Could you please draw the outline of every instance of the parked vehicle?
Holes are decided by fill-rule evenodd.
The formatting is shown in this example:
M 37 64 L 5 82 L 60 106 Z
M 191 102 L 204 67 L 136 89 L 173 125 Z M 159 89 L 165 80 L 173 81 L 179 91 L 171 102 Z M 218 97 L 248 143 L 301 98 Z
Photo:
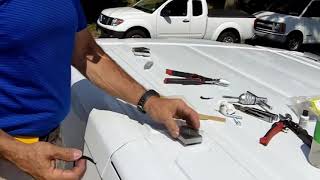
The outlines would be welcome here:
M 213 1 L 199 0 L 142 0 L 131 7 L 124 7 L 107 9 L 103 10 L 97 22 L 105 37 L 130 38 L 167 38 L 171 37 L 180 38 L 194 38 L 216 40 L 224 42 L 233 42 L 237 43 L 253 37 L 253 25 L 255 17 L 243 11 L 233 9 L 229 5 L 226 0 L 217 0 Z
M 287 49 L 292 50 L 298 50 L 302 44 L 307 44 L 320 43 L 320 0 L 276 0 L 269 6 L 268 11 L 264 11 L 260 12 L 254 14 L 257 18 L 254 25 L 255 35 L 259 38 L 263 38 L 279 42 L 284 43 Z
M 87 161 L 87 170 L 83 180 L 213 180 L 217 179 L 232 180 L 320 180 L 320 171 L 309 164 L 307 157 L 309 149 L 292 131 L 277 134 L 267 147 L 259 144 L 259 140 L 270 128 L 272 124 L 254 117 L 237 111 L 236 114 L 243 117 L 241 128 L 230 118 L 224 123 L 212 121 L 202 121 L 200 129 L 203 140 L 201 144 L 189 146 L 184 146 L 177 141 L 170 138 L 166 129 L 153 121 L 147 116 L 139 111 L 133 106 L 116 99 L 105 93 L 91 83 L 72 67 L 72 104 L 70 114 L 60 127 L 66 147 L 84 148 L 84 155 L 92 158 L 96 164 Z M 222 96 L 228 95 L 237 96 L 247 91 L 251 91 L 259 96 L 267 97 L 273 113 L 291 113 L 294 123 L 299 121 L 288 105 L 290 97 L 303 96 L 313 96 L 319 94 L 320 86 L 318 78 L 320 74 L 320 63 L 303 56 L 304 53 L 235 44 L 223 44 L 207 40 L 165 39 L 128 39 L 124 40 L 114 39 L 97 39 L 98 44 L 130 75 L 147 89 L 154 89 L 164 96 L 182 97 L 200 113 L 211 115 L 222 116 L 217 110 L 219 101 L 224 100 Z M 223 78 L 231 83 L 229 87 L 225 87 L 210 85 L 176 85 L 164 84 L 163 78 L 167 78 L 166 69 L 170 69 L 193 73 L 212 78 Z M 135 55 L 131 49 L 137 47 L 145 47 L 150 49 L 150 57 Z M 312 136 L 315 125 L 315 121 L 310 121 L 307 130 Z M 150 61 L 155 63 L 150 69 L 144 69 L 145 64 Z M 199 96 L 214 97 L 214 100 L 201 100 Z

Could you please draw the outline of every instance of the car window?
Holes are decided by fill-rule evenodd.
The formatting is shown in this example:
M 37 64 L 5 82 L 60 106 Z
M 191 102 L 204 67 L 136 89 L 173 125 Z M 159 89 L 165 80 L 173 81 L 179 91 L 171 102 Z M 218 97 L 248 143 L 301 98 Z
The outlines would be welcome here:
M 135 8 L 148 13 L 152 13 L 157 9 L 165 2 L 167 1 L 165 0 L 142 0 L 140 1 L 134 5 L 133 4 L 133 8 Z
M 320 1 L 314 1 L 309 7 L 304 15 L 304 17 L 320 17 Z
M 187 2 L 189 1 L 185 0 L 174 0 L 172 1 L 166 5 L 166 7 L 161 11 L 166 10 L 168 12 L 168 16 L 187 16 Z
M 273 12 L 284 14 L 292 15 L 294 16 L 298 16 L 302 13 L 305 8 L 310 2 L 310 0 L 273 0 L 272 3 L 271 2 L 268 8 L 267 6 L 267 10 Z
M 202 6 L 202 2 L 198 0 L 194 0 L 192 1 L 193 9 L 193 16 L 198 16 L 202 15 L 203 11 Z

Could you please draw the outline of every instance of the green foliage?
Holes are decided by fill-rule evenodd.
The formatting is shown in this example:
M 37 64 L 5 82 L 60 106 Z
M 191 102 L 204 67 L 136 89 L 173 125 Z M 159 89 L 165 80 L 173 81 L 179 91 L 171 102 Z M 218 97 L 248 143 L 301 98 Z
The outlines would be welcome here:
M 81 0 L 82 6 L 84 10 L 85 14 L 87 18 L 88 23 L 92 23 L 96 22 L 97 19 L 102 10 L 108 8 L 121 7 L 130 5 L 136 2 L 136 0 Z
M 101 35 L 100 32 L 99 33 L 96 29 L 96 24 L 94 23 L 90 24 L 88 24 L 87 28 L 90 33 L 91 33 L 94 38 L 97 38 Z

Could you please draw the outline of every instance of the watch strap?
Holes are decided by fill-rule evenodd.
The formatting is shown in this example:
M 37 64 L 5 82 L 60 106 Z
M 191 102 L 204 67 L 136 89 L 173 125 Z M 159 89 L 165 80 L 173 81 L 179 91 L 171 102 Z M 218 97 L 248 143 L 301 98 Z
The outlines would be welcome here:
M 144 109 L 144 106 L 148 99 L 153 96 L 160 97 L 160 94 L 154 90 L 149 90 L 145 92 L 140 99 L 137 105 L 138 110 L 144 113 L 146 113 Z

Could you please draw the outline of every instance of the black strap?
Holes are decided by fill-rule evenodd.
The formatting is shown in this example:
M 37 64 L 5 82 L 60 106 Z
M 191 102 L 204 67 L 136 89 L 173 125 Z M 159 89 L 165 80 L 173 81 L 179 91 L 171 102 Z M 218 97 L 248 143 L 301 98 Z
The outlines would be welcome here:
M 149 90 L 145 92 L 140 99 L 137 105 L 138 110 L 144 113 L 145 113 L 144 106 L 147 101 L 150 97 L 155 96 L 160 97 L 159 93 L 154 90 Z

